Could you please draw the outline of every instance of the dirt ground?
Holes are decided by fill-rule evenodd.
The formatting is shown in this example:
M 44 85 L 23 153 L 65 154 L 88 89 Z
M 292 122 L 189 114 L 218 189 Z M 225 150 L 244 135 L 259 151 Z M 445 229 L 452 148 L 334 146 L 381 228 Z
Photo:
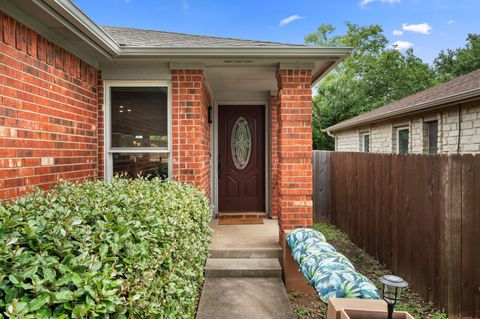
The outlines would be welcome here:
M 337 251 L 345 255 L 352 263 L 358 272 L 368 277 L 377 287 L 381 291 L 382 284 L 377 279 L 382 275 L 391 273 L 388 269 L 366 253 L 350 241 L 347 235 L 332 225 L 326 224 L 317 224 L 313 226 L 325 235 L 327 241 L 335 247 Z M 407 311 L 416 318 L 443 319 L 448 318 L 445 314 L 435 309 L 432 304 L 427 303 L 417 294 L 408 289 L 402 293 L 402 299 L 397 305 L 395 309 L 398 310 Z M 292 292 L 289 296 L 296 316 L 300 319 L 326 318 L 327 305 L 320 300 L 317 296 L 310 296 Z

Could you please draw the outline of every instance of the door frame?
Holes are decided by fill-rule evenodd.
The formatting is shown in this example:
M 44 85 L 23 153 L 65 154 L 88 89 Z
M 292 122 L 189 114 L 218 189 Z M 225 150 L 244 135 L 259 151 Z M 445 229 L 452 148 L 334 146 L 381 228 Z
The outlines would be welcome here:
M 211 146 L 211 190 L 212 188 L 211 197 L 211 201 L 213 205 L 213 213 L 215 216 L 218 212 L 218 135 L 218 114 L 219 106 L 264 106 L 265 136 L 265 170 L 265 209 L 268 216 L 270 216 L 270 197 L 271 189 L 269 185 L 271 150 L 270 152 L 271 138 L 269 133 L 270 131 L 270 102 L 265 100 L 255 101 L 226 101 L 220 100 L 218 101 L 214 101 L 213 110 L 213 124 L 211 138 L 212 141 Z

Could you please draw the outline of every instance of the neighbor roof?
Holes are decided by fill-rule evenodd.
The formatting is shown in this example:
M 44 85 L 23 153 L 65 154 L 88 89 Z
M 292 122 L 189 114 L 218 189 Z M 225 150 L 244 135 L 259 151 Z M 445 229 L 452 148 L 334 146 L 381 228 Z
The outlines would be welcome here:
M 274 42 L 247 40 L 199 35 L 195 35 L 179 33 L 140 29 L 108 26 L 100 26 L 115 42 L 122 46 L 137 47 L 305 47 L 305 45 Z
M 449 81 L 435 86 L 374 110 L 360 115 L 326 128 L 324 131 L 335 131 L 352 127 L 366 124 L 409 113 L 421 111 L 428 109 L 477 97 L 480 97 L 480 69 L 477 70 Z

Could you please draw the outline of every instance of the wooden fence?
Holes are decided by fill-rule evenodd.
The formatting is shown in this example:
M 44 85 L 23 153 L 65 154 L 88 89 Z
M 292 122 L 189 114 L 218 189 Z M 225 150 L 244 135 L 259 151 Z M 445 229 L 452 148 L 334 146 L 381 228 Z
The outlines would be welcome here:
M 330 192 L 331 188 L 330 186 L 331 182 L 330 173 L 330 156 L 331 152 L 327 151 L 317 151 L 313 151 L 313 186 L 314 190 L 313 201 L 314 221 L 318 222 L 330 218 L 331 212 L 331 196 Z
M 332 222 L 347 233 L 353 241 L 410 283 L 412 288 L 427 300 L 446 310 L 451 318 L 480 318 L 480 155 L 391 155 L 331 152 L 329 168 Z

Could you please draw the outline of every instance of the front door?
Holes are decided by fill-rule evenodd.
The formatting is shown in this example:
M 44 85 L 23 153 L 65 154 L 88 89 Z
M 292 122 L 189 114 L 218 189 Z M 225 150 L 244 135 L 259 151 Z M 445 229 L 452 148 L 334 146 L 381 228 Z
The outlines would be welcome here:
M 265 211 L 265 145 L 264 106 L 219 106 L 218 143 L 218 180 L 219 212 L 232 212 Z

